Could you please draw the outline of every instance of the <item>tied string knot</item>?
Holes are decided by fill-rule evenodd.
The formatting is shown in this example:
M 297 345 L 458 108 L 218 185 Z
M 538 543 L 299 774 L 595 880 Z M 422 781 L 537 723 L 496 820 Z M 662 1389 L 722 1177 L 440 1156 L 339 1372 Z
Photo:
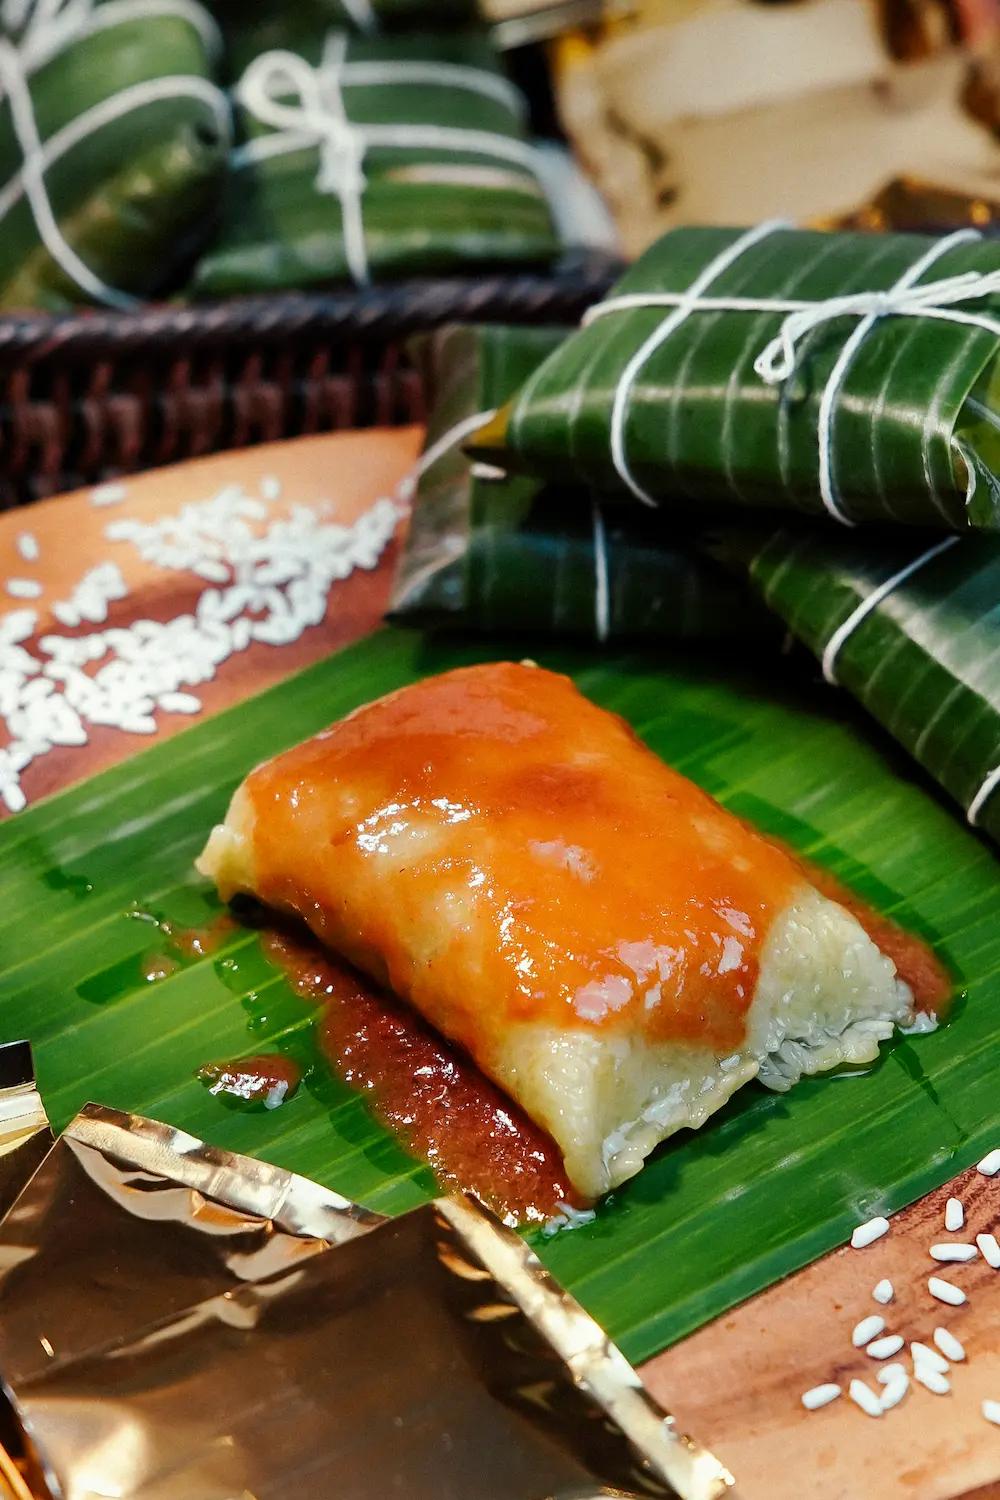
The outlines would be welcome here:
M 767 344 L 754 361 L 754 370 L 767 385 L 776 385 L 787 381 L 795 371 L 801 342 L 818 327 L 844 316 L 875 319 L 890 316 L 922 316 L 950 321 L 962 321 L 946 311 L 958 304 L 978 300 L 1000 291 L 1000 273 L 964 272 L 948 278 L 878 291 L 865 291 L 828 298 L 789 312 L 784 319 L 777 335 Z M 760 309 L 766 311 L 767 299 L 761 298 Z
M 344 115 L 338 83 L 326 69 L 314 68 L 297 54 L 278 48 L 260 55 L 246 69 L 237 92 L 241 105 L 261 124 L 277 132 L 301 137 L 303 145 L 317 145 L 321 154 L 315 184 L 318 191 L 345 196 L 362 194 L 366 185 L 363 166 L 365 147 L 361 134 Z

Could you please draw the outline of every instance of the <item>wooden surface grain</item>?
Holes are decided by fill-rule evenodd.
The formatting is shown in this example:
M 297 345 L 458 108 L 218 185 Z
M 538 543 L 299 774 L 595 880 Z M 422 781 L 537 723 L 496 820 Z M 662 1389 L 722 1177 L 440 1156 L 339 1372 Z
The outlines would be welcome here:
M 739 1500 L 989 1500 L 1000 1500 L 1000 1427 L 989 1424 L 980 1413 L 983 1399 L 1000 1400 L 1000 1274 L 979 1257 L 966 1264 L 937 1264 L 927 1254 L 930 1244 L 949 1241 L 975 1242 L 976 1233 L 1000 1231 L 1000 1176 L 988 1179 L 972 1169 L 892 1218 L 889 1233 L 863 1250 L 842 1247 L 709 1325 L 646 1364 L 641 1373 L 658 1399 L 673 1413 L 681 1429 L 695 1434 L 735 1473 Z M 875 1391 L 878 1362 L 851 1344 L 853 1326 L 872 1312 L 885 1317 L 887 1333 L 898 1332 L 906 1339 L 906 1349 L 894 1358 L 909 1366 L 909 1341 L 932 1344 L 935 1326 L 948 1327 L 966 1348 L 967 1360 L 951 1368 L 952 1391 L 942 1397 L 915 1383 L 900 1405 L 875 1420 L 846 1397 L 851 1378 L 864 1378 Z M 810 1413 L 801 1406 L 801 1393 L 829 1380 L 841 1384 L 844 1394 L 830 1405 Z M 961 1307 L 947 1307 L 930 1296 L 926 1281 L 934 1274 L 964 1289 L 969 1300 Z M 944 1229 L 945 1202 L 953 1194 L 965 1204 L 964 1230 L 951 1234 Z M 894 1283 L 895 1299 L 884 1308 L 872 1299 L 872 1287 L 886 1276 Z
M 392 495 L 420 452 L 421 428 L 408 428 L 322 435 L 228 452 L 123 480 L 125 498 L 110 506 L 97 506 L 89 489 L 0 514 L 0 613 L 31 607 L 40 616 L 33 640 L 51 634 L 78 635 L 143 619 L 166 621 L 192 611 L 207 584 L 193 573 L 156 567 L 141 559 L 133 545 L 107 539 L 106 527 L 123 518 L 150 521 L 177 514 L 184 505 L 208 500 L 226 486 L 239 485 L 254 495 L 264 477 L 277 481 L 282 493 L 271 509 L 277 517 L 294 505 L 308 507 L 323 517 L 348 525 L 382 496 Z M 255 643 L 221 664 L 213 680 L 195 689 L 208 714 L 257 692 L 376 627 L 384 615 L 397 547 L 392 543 L 373 571 L 358 570 L 332 585 L 325 620 L 288 645 Z M 154 738 L 95 726 L 83 746 L 56 747 L 34 762 L 21 778 L 29 803 L 144 749 Z M 86 571 L 107 560 L 119 565 L 129 590 L 128 597 L 111 605 L 107 622 L 67 630 L 52 616 L 53 603 L 66 599 Z M 174 734 L 194 722 L 189 715 L 159 712 L 156 738 Z M 36 599 L 14 598 L 7 589 L 10 578 L 39 582 L 44 592 Z M 18 537 L 27 532 L 38 542 L 38 561 L 27 562 L 18 551 Z

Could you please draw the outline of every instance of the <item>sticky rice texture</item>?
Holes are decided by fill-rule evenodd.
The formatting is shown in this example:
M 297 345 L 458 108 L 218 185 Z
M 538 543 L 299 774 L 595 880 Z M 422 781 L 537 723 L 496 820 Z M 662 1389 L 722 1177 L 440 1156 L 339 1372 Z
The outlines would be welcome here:
M 657 1144 L 681 1128 L 697 1128 L 742 1085 L 755 1077 L 771 1089 L 785 1091 L 803 1076 L 873 1061 L 896 1024 L 908 1024 L 913 1018 L 913 995 L 851 913 L 804 882 L 791 901 L 776 917 L 764 944 L 743 1048 L 722 1058 L 707 1047 L 675 1042 L 652 1042 L 640 1033 L 588 1027 L 553 1027 L 528 1021 L 511 1025 L 498 1052 L 479 1064 L 551 1135 L 562 1152 L 569 1177 L 579 1192 L 592 1199 L 634 1175 Z M 214 828 L 198 867 L 214 881 L 225 900 L 238 892 L 255 893 L 251 804 L 242 788 L 237 791 L 224 824 Z

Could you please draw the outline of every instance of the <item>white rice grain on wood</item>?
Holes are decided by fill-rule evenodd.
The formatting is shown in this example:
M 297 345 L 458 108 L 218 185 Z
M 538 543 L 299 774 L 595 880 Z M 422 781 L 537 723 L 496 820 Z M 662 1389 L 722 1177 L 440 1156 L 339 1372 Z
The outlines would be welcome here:
M 819 1385 L 803 1393 L 801 1400 L 802 1405 L 808 1410 L 817 1410 L 829 1404 L 842 1394 L 842 1388 L 837 1384 L 832 1382 Z
M 928 1289 L 932 1296 L 944 1303 L 954 1306 L 960 1306 L 967 1301 L 966 1293 L 953 1283 L 942 1278 L 931 1276 L 927 1282 Z
M 851 1236 L 851 1247 L 857 1249 L 865 1248 L 887 1233 L 889 1229 L 889 1222 L 884 1216 L 878 1216 L 856 1227 Z

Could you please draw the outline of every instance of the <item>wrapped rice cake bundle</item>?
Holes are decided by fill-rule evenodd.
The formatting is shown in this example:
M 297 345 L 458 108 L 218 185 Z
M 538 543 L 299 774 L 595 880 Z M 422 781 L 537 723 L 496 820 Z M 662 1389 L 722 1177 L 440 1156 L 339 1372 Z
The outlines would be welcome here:
M 114 4 L 68 7 L 54 16 L 38 5 L 16 40 L 0 40 L 0 308 L 64 308 L 86 301 L 120 308 L 170 287 L 189 264 L 212 221 L 226 167 L 231 136 L 229 102 L 212 80 L 219 44 L 214 22 L 195 0 L 117 0 Z
M 603 505 L 597 496 L 520 477 L 501 478 L 481 471 L 462 451 L 462 441 L 489 410 L 508 398 L 567 334 L 561 329 L 455 325 L 419 341 L 416 351 L 432 404 L 425 453 L 420 465 L 408 536 L 396 578 L 391 609 L 397 621 L 491 629 L 530 629 L 601 640 L 712 638 L 761 629 L 767 617 L 725 570 L 680 541 L 667 543 L 654 517 Z
M 764 600 L 821 660 L 827 681 L 843 684 L 963 808 L 970 821 L 1000 841 L 1000 542 L 991 539 L 925 538 L 859 539 L 789 527 L 766 538 L 730 535 L 721 548 L 741 560 Z
M 549 263 L 559 245 L 537 170 L 537 156 L 525 133 L 523 98 L 503 74 L 487 37 L 471 32 L 393 37 L 358 37 L 333 31 L 305 36 L 297 50 L 277 49 L 258 54 L 244 71 L 234 93 L 243 142 L 234 153 L 220 236 L 197 268 L 193 287 L 203 295 L 353 282 L 361 286 L 373 279 Z
M 535 666 L 502 662 L 455 670 L 382 698 L 253 771 L 236 791 L 224 823 L 213 831 L 198 865 L 226 899 L 243 892 L 305 922 L 322 941 L 392 989 L 471 1056 L 555 1140 L 577 1193 L 590 1199 L 635 1174 L 656 1144 L 682 1127 L 697 1127 L 752 1077 L 783 1091 L 803 1075 L 876 1058 L 880 1041 L 914 1018 L 914 994 L 853 914 L 821 892 L 793 857 L 748 827 L 645 748 L 623 721 L 586 700 L 568 679 Z
M 628 499 L 702 515 L 712 504 L 804 512 L 840 522 L 896 522 L 951 530 L 1000 529 L 1000 248 L 967 229 L 938 240 L 906 235 L 827 234 L 766 224 L 749 231 L 690 227 L 668 233 L 630 269 L 609 299 L 589 312 L 585 326 L 546 362 L 476 443 L 484 455 L 534 473 L 585 478 Z

